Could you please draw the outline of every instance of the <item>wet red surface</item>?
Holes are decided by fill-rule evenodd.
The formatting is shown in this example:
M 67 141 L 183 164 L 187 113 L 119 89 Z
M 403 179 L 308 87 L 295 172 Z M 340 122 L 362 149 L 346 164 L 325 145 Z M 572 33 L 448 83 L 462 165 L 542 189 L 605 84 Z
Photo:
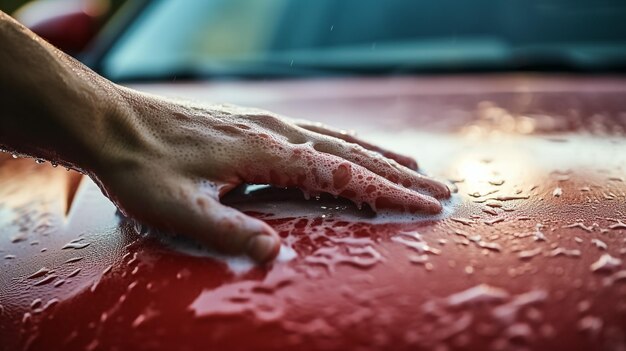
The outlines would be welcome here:
M 121 217 L 87 178 L 76 188 L 80 175 L 29 160 L 2 157 L 0 174 L 0 350 L 125 349 L 336 350 L 471 349 L 620 350 L 626 348 L 626 252 L 626 80 L 603 78 L 542 78 L 522 76 L 487 77 L 355 80 L 203 85 L 141 86 L 143 90 L 191 98 L 207 98 L 263 107 L 295 117 L 313 119 L 356 130 L 368 140 L 417 157 L 421 168 L 436 176 L 449 179 L 459 188 L 443 216 L 400 221 L 399 216 L 376 217 L 367 210 L 359 211 L 347 202 L 330 198 L 304 201 L 298 192 L 270 189 L 234 194 L 227 200 L 234 206 L 267 220 L 285 239 L 281 260 L 268 267 L 255 267 L 243 259 L 230 264 L 188 243 L 145 231 Z

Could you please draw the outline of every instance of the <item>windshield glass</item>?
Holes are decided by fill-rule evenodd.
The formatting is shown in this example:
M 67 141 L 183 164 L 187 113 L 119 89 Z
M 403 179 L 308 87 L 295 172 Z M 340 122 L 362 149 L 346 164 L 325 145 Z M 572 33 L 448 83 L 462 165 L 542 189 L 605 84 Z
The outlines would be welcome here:
M 331 74 L 398 74 L 414 72 L 536 69 L 541 70 L 616 70 L 624 68 L 626 58 L 626 1 L 588 0 L 448 0 L 426 1 L 400 0 L 320 0 L 310 1 L 288 0 L 156 0 L 150 1 L 142 13 L 127 29 L 101 62 L 100 72 L 115 80 L 222 77 L 259 77 Z

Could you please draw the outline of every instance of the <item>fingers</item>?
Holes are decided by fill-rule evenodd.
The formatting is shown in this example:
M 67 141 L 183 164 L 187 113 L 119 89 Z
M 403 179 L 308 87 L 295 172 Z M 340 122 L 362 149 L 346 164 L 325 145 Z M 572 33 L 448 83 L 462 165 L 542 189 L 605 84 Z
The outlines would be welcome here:
M 359 145 L 364 148 L 378 153 L 387 158 L 394 160 L 398 163 L 412 170 L 418 170 L 418 164 L 413 158 L 396 153 L 374 145 L 356 137 L 350 133 L 332 128 L 322 124 L 299 120 L 294 123 L 300 127 L 316 133 L 329 136 L 343 140 L 350 143 Z
M 395 161 L 390 160 L 375 152 L 365 149 L 359 145 L 340 142 L 333 138 L 323 136 L 319 136 L 314 144 L 315 150 L 337 156 L 356 164 L 360 165 L 392 182 L 417 191 L 426 191 L 432 196 L 438 199 L 449 198 L 451 192 L 446 185 L 442 183 L 399 165 Z
M 256 261 L 262 263 L 272 260 L 278 253 L 280 245 L 280 238 L 274 230 L 264 222 L 246 215 L 232 208 L 222 205 L 215 196 L 198 190 L 198 186 L 193 184 L 188 186 L 181 186 L 174 192 L 157 200 L 157 207 L 150 211 L 153 215 L 158 214 L 159 218 L 143 219 L 148 223 L 160 223 L 165 229 L 180 234 L 189 236 L 206 245 L 222 253 L 235 255 L 244 254 Z
M 359 205 L 366 203 L 375 210 L 388 209 L 412 213 L 439 213 L 442 208 L 440 203 L 434 198 L 396 184 L 360 165 L 355 164 L 335 155 L 318 152 L 309 145 L 305 144 L 284 150 L 282 154 L 267 160 L 261 160 L 252 166 L 248 166 L 240 176 L 245 182 L 254 183 L 268 183 L 276 186 L 289 187 L 298 187 L 304 191 L 317 194 L 324 192 L 349 199 Z
M 336 130 L 318 123 L 303 121 L 294 121 L 296 125 L 305 129 L 300 139 L 311 141 L 316 151 L 334 155 L 361 166 L 376 174 L 385 178 L 392 182 L 420 192 L 426 192 L 437 199 L 450 198 L 450 189 L 444 184 L 415 172 L 399 164 L 397 160 L 416 168 L 416 166 L 409 163 L 416 163 L 411 159 L 382 149 L 360 140 L 344 132 Z M 391 159 L 385 156 L 388 155 Z

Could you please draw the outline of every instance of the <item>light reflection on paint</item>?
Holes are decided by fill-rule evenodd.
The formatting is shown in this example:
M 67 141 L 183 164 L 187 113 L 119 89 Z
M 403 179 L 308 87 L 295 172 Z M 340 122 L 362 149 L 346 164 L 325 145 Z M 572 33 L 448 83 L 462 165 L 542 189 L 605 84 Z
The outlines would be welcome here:
M 504 108 L 497 106 L 494 102 L 488 101 L 481 101 L 477 106 L 475 112 L 477 119 L 472 123 L 462 128 L 462 134 L 469 138 L 474 140 L 488 136 L 493 137 L 507 137 L 512 134 L 519 134 L 524 135 L 531 134 L 537 130 L 538 124 L 546 124 L 539 118 L 534 116 L 520 115 L 515 114 Z
M 462 181 L 460 185 L 462 189 L 461 194 L 473 197 L 481 197 L 492 194 L 503 195 L 513 195 L 524 190 L 528 190 L 538 178 L 536 169 L 527 167 L 532 163 L 532 155 L 523 149 L 504 147 L 500 149 L 495 149 L 487 155 L 477 154 L 470 152 L 462 154 L 451 164 L 451 168 L 449 172 L 454 178 Z

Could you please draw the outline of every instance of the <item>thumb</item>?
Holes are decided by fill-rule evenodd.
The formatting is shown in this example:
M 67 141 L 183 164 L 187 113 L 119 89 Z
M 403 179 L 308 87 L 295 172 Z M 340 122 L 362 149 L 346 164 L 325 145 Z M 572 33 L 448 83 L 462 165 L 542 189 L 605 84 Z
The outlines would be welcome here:
M 159 201 L 151 202 L 159 208 L 150 212 L 157 213 L 160 218 L 148 222 L 160 222 L 166 229 L 192 238 L 207 246 L 225 254 L 239 255 L 244 254 L 261 263 L 268 262 L 277 256 L 280 246 L 280 237 L 268 224 L 258 219 L 248 216 L 233 208 L 221 204 L 217 198 L 200 192 L 186 191 L 183 196 L 171 197 L 161 197 Z
M 214 198 L 206 197 L 198 197 L 195 202 L 198 212 L 189 220 L 197 222 L 193 225 L 195 229 L 190 232 L 199 241 L 224 253 L 231 254 L 243 254 L 247 255 L 257 262 L 262 263 L 272 260 L 277 256 L 280 246 L 280 238 L 270 226 L 261 220 L 248 216 L 233 208 L 224 205 Z

